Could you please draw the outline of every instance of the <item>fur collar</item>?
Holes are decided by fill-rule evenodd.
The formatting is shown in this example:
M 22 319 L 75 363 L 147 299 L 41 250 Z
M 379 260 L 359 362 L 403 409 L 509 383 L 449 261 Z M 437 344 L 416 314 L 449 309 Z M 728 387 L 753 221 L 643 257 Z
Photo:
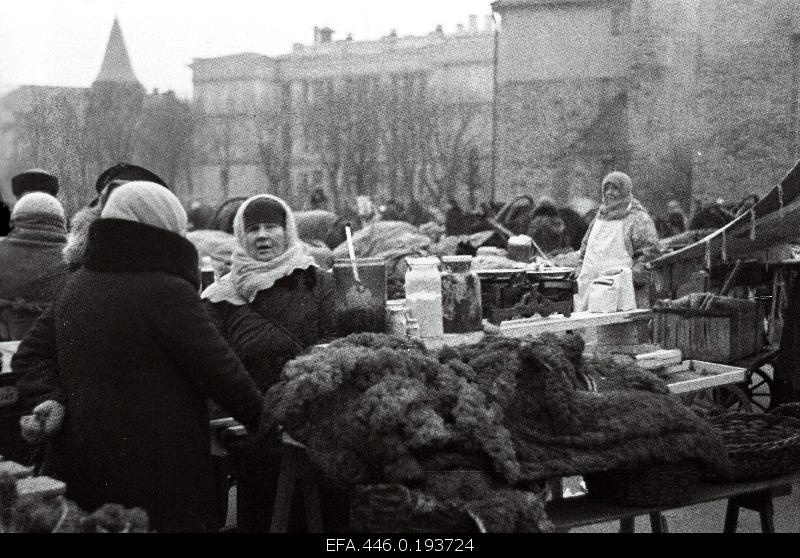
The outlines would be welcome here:
M 136 272 L 159 271 L 185 279 L 199 290 L 200 282 L 197 250 L 187 239 L 177 234 L 155 227 L 127 220 L 100 218 L 89 226 L 89 239 L 84 261 L 84 266 L 88 269 L 104 272 Z

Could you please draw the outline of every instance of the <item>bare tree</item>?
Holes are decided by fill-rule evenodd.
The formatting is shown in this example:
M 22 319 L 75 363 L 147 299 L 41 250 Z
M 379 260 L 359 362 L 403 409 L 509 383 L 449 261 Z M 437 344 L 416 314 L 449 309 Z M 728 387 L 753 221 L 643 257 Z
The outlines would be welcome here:
M 185 167 L 185 161 L 190 157 L 193 120 L 191 108 L 189 104 L 176 98 L 172 91 L 162 95 L 154 95 L 146 99 L 136 134 L 136 149 L 135 158 L 148 168 L 154 171 L 172 186 L 176 185 L 180 173 Z
M 231 170 L 234 163 L 235 149 L 236 117 L 232 102 L 228 98 L 227 109 L 224 114 L 216 115 L 205 115 L 199 112 L 204 137 L 206 141 L 204 147 L 206 161 L 219 164 L 219 178 L 223 200 L 230 198 L 230 188 Z
M 89 89 L 86 112 L 82 148 L 95 175 L 104 169 L 121 161 L 132 161 L 136 154 L 136 136 L 142 117 L 145 94 L 141 86 L 130 84 L 104 83 L 96 83 Z
M 454 196 L 459 180 L 464 173 L 470 149 L 474 145 L 471 130 L 481 109 L 479 104 L 456 103 L 435 99 L 428 99 L 424 106 L 423 115 L 427 126 L 423 144 L 421 181 L 422 195 L 437 205 Z
M 351 195 L 376 195 L 379 178 L 379 170 L 381 161 L 380 146 L 380 130 L 381 126 L 379 101 L 370 89 L 370 82 L 364 79 L 349 82 L 343 92 L 348 109 L 343 130 L 343 172 L 346 183 L 352 185 Z
M 79 94 L 69 98 L 63 91 L 40 89 L 27 92 L 25 103 L 14 110 L 12 119 L 3 131 L 12 137 L 13 152 L 9 154 L 8 167 L 19 170 L 34 167 L 46 169 L 58 177 L 62 202 L 68 217 L 93 197 L 94 191 L 86 179 L 86 155 L 83 149 L 83 125 L 82 100 Z
M 419 83 L 415 88 L 413 82 L 407 82 L 401 86 L 396 79 L 390 84 L 381 84 L 378 98 L 382 104 L 382 147 L 384 170 L 390 197 L 395 198 L 410 196 L 413 200 L 415 196 L 412 186 L 417 182 L 416 178 L 421 164 L 421 158 L 429 124 L 426 120 L 426 103 L 424 82 Z
M 312 90 L 312 98 L 303 111 L 301 118 L 302 133 L 310 151 L 316 155 L 327 177 L 331 192 L 335 210 L 342 211 L 345 207 L 348 197 L 342 176 L 345 148 L 345 130 L 348 125 L 350 108 L 346 97 L 336 90 L 332 82 L 324 82 Z
M 272 107 L 264 107 L 256 113 L 256 143 L 258 151 L 258 158 L 262 171 L 267 179 L 273 192 L 284 199 L 290 198 L 290 170 L 291 160 L 290 143 L 287 114 Z

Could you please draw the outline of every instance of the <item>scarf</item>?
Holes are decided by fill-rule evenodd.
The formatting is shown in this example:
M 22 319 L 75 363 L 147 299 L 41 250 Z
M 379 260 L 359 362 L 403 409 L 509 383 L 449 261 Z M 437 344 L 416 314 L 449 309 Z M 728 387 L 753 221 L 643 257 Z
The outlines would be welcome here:
M 289 206 L 281 199 L 273 196 L 265 194 L 251 197 L 240 206 L 234 219 L 234 233 L 238 243 L 231 257 L 231 271 L 210 286 L 202 293 L 201 298 L 206 299 L 213 303 L 226 302 L 237 306 L 252 303 L 260 291 L 269 289 L 280 279 L 288 276 L 296 270 L 300 269 L 304 270 L 316 265 L 313 258 L 299 238 L 294 214 Z M 286 222 L 285 233 L 287 241 L 287 249 L 283 254 L 267 262 L 259 261 L 247 252 L 243 213 L 249 202 L 259 198 L 267 198 L 279 202 L 286 213 Z
M 619 171 L 615 171 L 608 174 L 603 180 L 601 186 L 601 196 L 602 204 L 597 213 L 597 218 L 603 220 L 615 220 L 622 219 L 628 215 L 632 208 L 634 200 L 632 193 L 632 181 L 628 175 Z M 617 201 L 613 202 L 607 201 L 603 192 L 607 183 L 613 183 L 621 189 L 623 195 Z
M 184 236 L 187 230 L 188 220 L 186 212 L 177 197 L 162 185 L 153 182 L 137 181 L 132 181 L 115 188 L 104 205 L 101 214 L 102 218 L 127 220 L 155 227 Z

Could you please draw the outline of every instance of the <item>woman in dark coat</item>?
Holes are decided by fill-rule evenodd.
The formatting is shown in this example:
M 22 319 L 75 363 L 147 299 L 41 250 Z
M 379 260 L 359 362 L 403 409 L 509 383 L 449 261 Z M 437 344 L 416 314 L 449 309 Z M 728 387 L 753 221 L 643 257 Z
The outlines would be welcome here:
M 332 338 L 335 334 L 333 312 L 334 300 L 332 276 L 319 270 L 298 235 L 294 213 L 282 199 L 268 195 L 257 195 L 245 201 L 238 210 L 234 220 L 234 232 L 239 243 L 232 256 L 231 271 L 203 292 L 202 297 L 210 302 L 210 314 L 263 393 L 278 380 L 285 363 L 313 345 Z M 240 474 L 237 494 L 238 524 L 244 531 L 266 531 L 269 527 L 279 468 L 279 441 L 269 435 L 237 448 L 240 458 Z M 326 527 L 331 528 L 331 518 L 329 514 Z
M 188 218 L 176 197 L 160 184 L 133 181 L 115 189 L 104 206 L 100 218 L 91 225 L 83 266 L 70 277 L 47 320 L 40 320 L 22 343 L 13 360 L 14 371 L 31 371 L 31 381 L 20 386 L 30 396 L 38 390 L 50 398 L 46 403 L 60 402 L 66 409 L 62 427 L 49 446 L 43 472 L 67 483 L 67 496 L 89 511 L 107 503 L 141 507 L 149 514 L 151 529 L 163 532 L 198 532 L 212 529 L 214 505 L 214 477 L 212 469 L 207 398 L 213 398 L 250 429 L 257 428 L 264 401 L 251 378 L 211 322 L 198 297 L 199 280 L 197 252 L 184 237 Z M 57 374 L 57 385 L 42 388 L 42 366 Z M 56 363 L 46 349 L 55 344 Z M 43 339 L 51 331 L 54 339 Z
M 263 392 L 277 381 L 284 364 L 311 346 L 335 335 L 333 312 L 333 276 L 318 269 L 306 247 L 300 240 L 293 212 L 282 199 L 268 195 L 259 195 L 251 198 L 241 205 L 234 220 L 234 231 L 238 244 L 231 257 L 231 271 L 203 292 L 202 297 L 210 303 L 209 310 L 218 327 Z

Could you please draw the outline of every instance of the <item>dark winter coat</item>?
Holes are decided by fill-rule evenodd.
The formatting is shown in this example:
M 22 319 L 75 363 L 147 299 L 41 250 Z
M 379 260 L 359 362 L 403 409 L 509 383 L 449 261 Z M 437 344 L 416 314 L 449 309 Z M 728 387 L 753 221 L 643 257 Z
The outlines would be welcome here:
M 211 314 L 219 330 L 241 360 L 263 393 L 278 380 L 284 364 L 311 346 L 335 336 L 333 280 L 331 274 L 312 268 L 306 270 L 297 270 L 289 276 L 279 280 L 270 288 L 259 292 L 252 304 L 237 306 L 227 302 L 207 303 Z
M 53 397 L 66 403 L 66 417 L 61 431 L 51 442 L 45 462 L 44 473 L 66 481 L 70 498 L 89 511 L 109 502 L 142 507 L 150 516 L 152 529 L 165 532 L 196 532 L 210 529 L 214 499 L 207 398 L 212 397 L 248 428 L 256 428 L 262 408 L 262 398 L 241 363 L 212 324 L 198 297 L 199 280 L 197 254 L 187 239 L 155 227 L 118 219 L 100 219 L 91 225 L 84 267 L 75 272 L 54 304 L 22 342 L 13 360 L 13 369 L 26 375 L 17 387 L 28 402 Z
M 8 206 L 4 202 L 0 201 L 0 237 L 6 236 L 10 230 L 10 222 L 11 212 Z
M 7 237 L 0 239 L 0 298 L 10 300 L 21 298 L 25 301 L 45 303 L 51 302 L 63 287 L 68 271 L 67 265 L 63 261 L 61 251 L 66 243 L 66 232 L 64 220 L 57 216 L 42 214 L 25 214 L 16 219 L 14 227 Z

